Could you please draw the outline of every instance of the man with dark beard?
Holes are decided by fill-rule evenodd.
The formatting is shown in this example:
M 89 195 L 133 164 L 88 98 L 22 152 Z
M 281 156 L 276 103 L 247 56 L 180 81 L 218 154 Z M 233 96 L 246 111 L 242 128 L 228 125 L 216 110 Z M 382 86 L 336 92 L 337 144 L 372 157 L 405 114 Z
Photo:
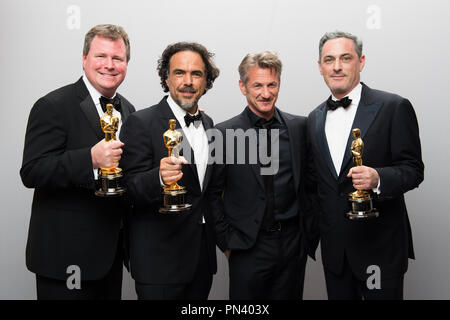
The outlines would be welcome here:
M 214 232 L 207 216 L 207 205 L 203 195 L 209 180 L 211 168 L 208 164 L 208 139 L 205 132 L 214 125 L 212 119 L 198 109 L 198 102 L 201 97 L 213 84 L 219 73 L 212 60 L 213 54 L 200 44 L 183 42 L 170 45 L 166 48 L 158 62 L 158 70 L 164 91 L 169 93 L 158 104 L 140 111 L 128 119 L 121 132 L 121 139 L 125 144 L 127 157 L 122 157 L 121 166 L 125 173 L 125 182 L 134 208 L 128 224 L 129 236 L 131 273 L 136 282 L 136 291 L 139 299 L 207 299 L 212 283 L 212 276 L 217 270 L 215 249 Z M 179 181 L 180 185 L 186 188 L 191 208 L 185 212 L 172 214 L 159 213 L 163 187 Z M 168 150 L 164 144 L 163 135 L 169 128 L 169 119 L 176 119 L 176 128 L 181 131 L 192 158 L 187 157 L 190 164 L 182 157 L 168 157 Z

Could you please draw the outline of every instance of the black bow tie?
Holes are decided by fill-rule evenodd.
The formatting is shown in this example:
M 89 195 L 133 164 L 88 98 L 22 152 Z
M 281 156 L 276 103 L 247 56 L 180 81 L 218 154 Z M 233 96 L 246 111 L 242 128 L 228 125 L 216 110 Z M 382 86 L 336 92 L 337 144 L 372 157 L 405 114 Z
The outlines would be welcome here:
M 271 128 L 275 121 L 275 117 L 273 116 L 271 119 L 267 120 L 262 118 L 258 119 L 258 120 L 255 125 L 257 128 L 270 129 L 272 129 Z
M 106 112 L 107 108 L 106 107 L 107 104 L 112 104 L 117 111 L 120 112 L 121 112 L 121 103 L 120 99 L 117 94 L 113 99 L 110 99 L 103 96 L 100 97 L 100 102 L 103 112 Z
M 340 107 L 346 108 L 351 104 L 352 100 L 347 97 L 342 98 L 344 99 L 338 100 L 336 101 L 332 100 L 331 96 L 330 96 L 327 101 L 327 106 L 328 110 L 335 110 Z
M 184 117 L 185 122 L 187 127 L 189 127 L 189 126 L 192 122 L 197 129 L 200 124 L 200 122 L 195 122 L 201 120 L 202 116 L 201 112 L 198 112 L 198 114 L 194 116 L 189 115 L 191 114 L 186 113 L 186 114 Z

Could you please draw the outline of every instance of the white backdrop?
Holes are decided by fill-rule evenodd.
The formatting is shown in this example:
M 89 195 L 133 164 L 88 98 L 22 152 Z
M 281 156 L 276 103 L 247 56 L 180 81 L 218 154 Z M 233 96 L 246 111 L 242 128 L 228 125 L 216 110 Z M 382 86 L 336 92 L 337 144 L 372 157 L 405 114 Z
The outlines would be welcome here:
M 245 107 L 245 99 L 239 91 L 237 66 L 246 53 L 267 50 L 277 52 L 284 65 L 278 107 L 288 112 L 305 116 L 330 94 L 317 69 L 318 40 L 325 32 L 338 29 L 356 34 L 363 39 L 366 66 L 361 79 L 373 88 L 394 92 L 410 99 L 418 115 L 425 168 L 425 180 L 419 188 L 408 193 L 406 197 L 412 227 L 417 261 L 411 261 L 405 280 L 405 298 L 410 299 L 450 299 L 450 255 L 447 246 L 450 241 L 448 229 L 450 222 L 447 183 L 450 178 L 447 162 L 450 144 L 448 140 L 450 112 L 448 99 L 450 64 L 450 2 L 446 0 L 340 0 L 305 1 L 283 0 L 167 0 L 163 1 L 73 0 L 1 0 L 0 5 L 1 75 L 0 136 L 3 140 L 1 148 L 0 187 L 0 299 L 35 299 L 35 276 L 25 268 L 25 247 L 33 192 L 23 186 L 19 176 L 25 130 L 30 108 L 38 98 L 59 87 L 76 81 L 82 73 L 82 50 L 84 35 L 92 26 L 102 23 L 118 24 L 124 27 L 131 39 L 131 57 L 126 78 L 119 91 L 139 109 L 155 104 L 163 96 L 156 70 L 157 60 L 167 44 L 179 41 L 197 41 L 216 54 L 215 60 L 221 72 L 212 89 L 200 100 L 200 104 L 217 123 L 236 115 Z M 304 299 L 327 299 L 319 251 L 319 261 L 307 263 Z M 218 252 L 219 271 L 215 277 L 210 299 L 228 299 L 228 267 L 222 254 Z M 133 280 L 125 273 L 123 295 L 124 299 L 135 299 Z

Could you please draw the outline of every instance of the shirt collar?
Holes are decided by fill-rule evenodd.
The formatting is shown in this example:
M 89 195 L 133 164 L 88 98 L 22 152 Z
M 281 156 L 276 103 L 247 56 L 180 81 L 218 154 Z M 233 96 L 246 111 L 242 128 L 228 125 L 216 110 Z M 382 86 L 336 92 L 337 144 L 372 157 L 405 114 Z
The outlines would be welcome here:
M 258 122 L 262 120 L 260 119 L 263 119 L 258 116 L 247 106 L 246 108 L 248 116 L 250 120 L 252 127 L 255 127 Z M 283 122 L 277 108 L 275 108 L 274 116 L 273 117 L 278 123 L 282 124 Z
M 362 87 L 361 83 L 358 83 L 346 97 L 350 97 L 348 98 L 352 100 L 352 105 L 358 105 L 361 97 Z M 332 98 L 334 101 L 339 100 L 333 95 L 332 94 Z
M 186 111 L 177 104 L 173 99 L 169 93 L 167 100 L 167 104 L 168 102 L 169 106 L 177 119 L 181 127 L 185 127 L 184 116 L 186 115 L 187 111 Z M 197 110 L 195 114 L 191 116 L 197 115 L 199 113 L 199 109 L 197 107 Z
M 96 90 L 84 74 L 82 78 L 86 86 L 91 97 L 93 101 L 96 106 L 100 104 L 100 100 L 99 100 L 102 95 Z M 116 97 L 116 93 L 115 93 L 112 98 Z

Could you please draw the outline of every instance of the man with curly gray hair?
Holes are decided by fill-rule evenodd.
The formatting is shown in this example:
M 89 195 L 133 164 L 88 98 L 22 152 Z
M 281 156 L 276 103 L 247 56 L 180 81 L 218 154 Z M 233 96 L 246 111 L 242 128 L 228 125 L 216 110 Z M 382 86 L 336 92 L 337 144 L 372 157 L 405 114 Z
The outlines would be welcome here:
M 180 42 L 167 46 L 158 62 L 158 69 L 163 90 L 170 93 L 157 104 L 137 112 L 129 118 L 122 131 L 121 138 L 125 144 L 124 155 L 121 164 L 125 174 L 125 181 L 134 209 L 129 225 L 130 243 L 131 272 L 136 284 L 136 291 L 139 299 L 207 299 L 212 283 L 212 278 L 217 269 L 213 227 L 207 214 L 207 204 L 204 198 L 204 191 L 210 179 L 211 166 L 208 162 L 209 151 L 206 131 L 213 126 L 213 120 L 205 113 L 199 110 L 198 101 L 213 84 L 220 72 L 211 60 L 213 55 L 203 46 L 197 43 Z M 192 207 L 186 211 L 169 215 L 159 213 L 163 187 L 178 182 L 187 190 L 188 200 Z M 163 133 L 168 130 L 170 118 L 176 120 L 176 128 L 181 132 L 193 158 L 189 159 L 169 157 L 163 138 Z

